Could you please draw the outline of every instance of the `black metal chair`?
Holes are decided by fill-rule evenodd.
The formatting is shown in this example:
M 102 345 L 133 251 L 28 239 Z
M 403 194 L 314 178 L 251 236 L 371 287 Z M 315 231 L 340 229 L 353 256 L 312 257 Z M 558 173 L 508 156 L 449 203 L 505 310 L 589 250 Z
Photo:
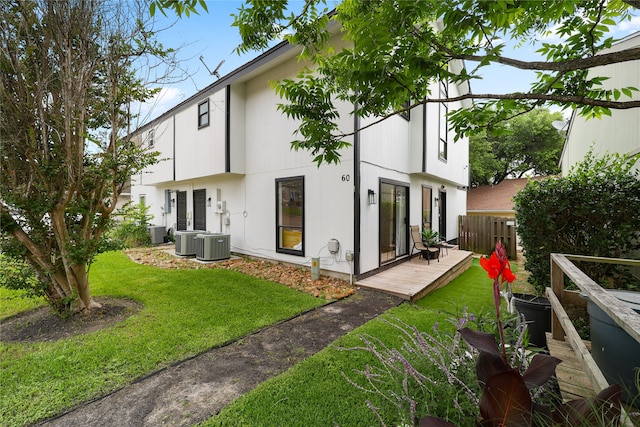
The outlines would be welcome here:
M 439 259 L 440 249 L 436 247 L 431 247 L 426 244 L 423 240 L 418 226 L 413 224 L 410 228 L 411 236 L 413 241 L 412 256 L 414 249 L 420 251 L 421 256 L 427 259 L 429 265 L 430 264 L 430 260 L 432 253 L 436 258 L 439 263 Z

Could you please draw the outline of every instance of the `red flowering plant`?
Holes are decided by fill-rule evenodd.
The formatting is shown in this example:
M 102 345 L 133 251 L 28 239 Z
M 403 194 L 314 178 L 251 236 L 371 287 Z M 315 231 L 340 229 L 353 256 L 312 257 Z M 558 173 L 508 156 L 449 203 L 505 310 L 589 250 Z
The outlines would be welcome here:
M 481 258 L 480 263 L 493 281 L 493 295 L 500 340 L 499 345 L 493 334 L 476 331 L 465 327 L 458 330 L 465 341 L 478 350 L 479 354 L 476 364 L 476 371 L 482 394 L 479 405 L 482 426 L 500 427 L 541 426 L 590 426 L 615 425 L 620 415 L 620 398 L 621 390 L 619 385 L 612 385 L 595 396 L 588 399 L 580 399 L 564 403 L 552 408 L 548 405 L 542 405 L 534 402 L 530 392 L 532 388 L 545 384 L 555 373 L 556 366 L 562 361 L 558 358 L 540 353 L 535 355 L 524 373 L 517 368 L 511 366 L 507 357 L 503 326 L 500 315 L 500 292 L 503 285 L 514 281 L 516 277 L 511 270 L 504 245 L 498 240 L 493 254 L 488 258 Z M 455 427 L 453 424 L 438 418 L 427 416 L 420 421 L 420 427 Z
M 484 257 L 480 258 L 480 264 L 488 273 L 490 279 L 493 279 L 493 288 L 494 304 L 500 337 L 502 346 L 503 357 L 506 362 L 506 351 L 504 335 L 504 331 L 500 315 L 500 296 L 501 288 L 505 282 L 512 283 L 516 278 L 511 269 L 505 248 L 501 241 L 496 242 L 495 250 L 489 258 Z

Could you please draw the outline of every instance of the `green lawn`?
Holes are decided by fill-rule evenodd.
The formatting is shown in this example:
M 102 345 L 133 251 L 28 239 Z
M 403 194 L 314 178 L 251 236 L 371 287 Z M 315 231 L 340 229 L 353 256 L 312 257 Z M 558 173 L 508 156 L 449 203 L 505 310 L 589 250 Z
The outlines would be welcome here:
M 101 254 L 91 269 L 92 295 L 126 298 L 142 303 L 144 308 L 127 320 L 101 331 L 73 337 L 53 343 L 15 344 L 0 343 L 0 425 L 13 426 L 28 424 L 115 389 L 153 371 L 276 322 L 325 303 L 325 301 L 274 283 L 221 269 L 181 270 L 165 270 L 133 263 L 121 252 Z M 0 319 L 33 306 L 29 301 L 1 299 Z M 0 297 L 7 297 L 11 293 L 3 290 Z
M 387 346 L 399 348 L 402 342 L 396 329 L 378 318 L 362 326 L 312 357 L 293 367 L 285 373 L 262 384 L 253 391 L 241 397 L 201 426 L 329 426 L 338 425 L 342 427 L 376 426 L 381 424 L 365 403 L 369 399 L 385 416 L 387 425 L 396 425 L 397 421 L 394 417 L 395 409 L 377 395 L 358 390 L 344 379 L 343 373 L 356 378 L 354 371 L 363 369 L 375 360 L 369 353 L 362 351 L 347 351 L 339 349 L 361 346 L 360 336 L 369 335 L 382 340 Z M 437 322 L 440 328 L 452 325 L 449 321 L 466 308 L 471 314 L 485 313 L 484 318 L 493 318 L 492 282 L 476 260 L 471 268 L 447 286 L 425 297 L 414 305 L 404 304 L 387 312 L 383 317 L 390 320 L 398 319 L 423 331 L 430 331 Z M 446 410 L 453 410 L 447 396 L 440 395 L 438 389 L 425 390 L 423 399 Z

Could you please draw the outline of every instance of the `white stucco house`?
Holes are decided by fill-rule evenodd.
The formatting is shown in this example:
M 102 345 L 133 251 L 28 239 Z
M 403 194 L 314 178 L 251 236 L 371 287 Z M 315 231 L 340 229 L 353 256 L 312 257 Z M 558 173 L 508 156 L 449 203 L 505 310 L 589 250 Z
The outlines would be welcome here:
M 574 112 L 570 120 L 567 137 L 560 160 L 563 175 L 567 174 L 572 166 L 582 160 L 589 149 L 593 146 L 594 154 L 615 153 L 634 155 L 640 154 L 640 109 L 635 108 L 624 110 L 611 110 L 611 116 L 603 116 L 599 119 L 593 119 L 587 120 Z M 632 87 L 640 88 L 640 62 L 639 60 L 593 68 L 590 73 L 590 77 L 597 76 L 605 76 L 610 78 L 603 83 L 605 89 Z M 640 47 L 640 32 L 636 32 L 619 41 L 601 53 L 608 53 L 627 49 Z M 640 93 L 634 91 L 633 99 L 640 100 Z
M 445 119 L 446 112 L 456 106 L 433 103 L 415 108 L 406 116 L 396 116 L 363 130 L 350 139 L 352 146 L 341 151 L 341 164 L 316 166 L 309 151 L 291 151 L 290 144 L 298 124 L 277 111 L 277 104 L 283 102 L 269 85 L 270 81 L 295 77 L 302 66 L 296 57 L 299 48 L 284 42 L 228 74 L 137 130 L 136 137 L 150 149 L 159 151 L 162 161 L 132 178 L 131 199 L 135 202 L 144 200 L 154 218 L 152 222 L 172 230 L 200 230 L 229 234 L 232 252 L 310 267 L 313 258 L 319 258 L 323 273 L 364 277 L 396 263 L 408 260 L 412 246 L 408 225 L 428 225 L 450 240 L 457 238 L 457 217 L 466 213 L 466 191 L 468 187 L 468 139 L 455 141 Z M 368 119 L 359 120 L 348 114 L 354 105 L 342 105 L 341 130 L 352 131 L 368 124 Z M 447 91 L 451 97 L 469 89 L 441 83 L 435 90 Z

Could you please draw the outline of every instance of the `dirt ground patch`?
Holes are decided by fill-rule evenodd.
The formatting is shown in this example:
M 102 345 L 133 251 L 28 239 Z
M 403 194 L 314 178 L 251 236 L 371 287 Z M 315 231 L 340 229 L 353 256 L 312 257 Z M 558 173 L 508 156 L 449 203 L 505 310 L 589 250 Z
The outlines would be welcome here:
M 123 320 L 139 311 L 143 305 L 130 300 L 105 297 L 99 297 L 94 299 L 103 306 L 95 309 L 88 313 L 79 313 L 66 317 L 62 317 L 56 313 L 48 306 L 36 308 L 7 318 L 0 321 L 0 341 L 7 342 L 35 342 L 54 341 L 99 330 L 112 325 Z

